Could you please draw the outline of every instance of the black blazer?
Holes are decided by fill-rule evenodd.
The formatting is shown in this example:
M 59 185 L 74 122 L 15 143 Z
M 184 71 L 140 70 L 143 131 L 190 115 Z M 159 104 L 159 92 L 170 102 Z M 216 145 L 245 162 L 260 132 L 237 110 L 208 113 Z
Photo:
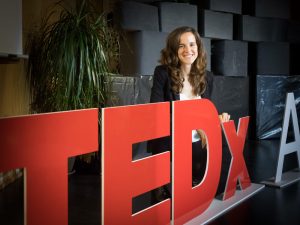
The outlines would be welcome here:
M 173 92 L 171 86 L 171 79 L 169 75 L 167 65 L 160 65 L 155 68 L 153 79 L 153 85 L 151 91 L 150 103 L 172 101 L 179 100 L 179 94 Z M 164 151 L 171 150 L 172 144 L 171 136 L 164 137 L 154 140 L 148 141 L 148 152 L 156 153 L 160 153 Z M 201 97 L 210 99 L 212 91 L 213 76 L 210 73 L 206 72 L 206 79 L 207 85 L 206 90 Z

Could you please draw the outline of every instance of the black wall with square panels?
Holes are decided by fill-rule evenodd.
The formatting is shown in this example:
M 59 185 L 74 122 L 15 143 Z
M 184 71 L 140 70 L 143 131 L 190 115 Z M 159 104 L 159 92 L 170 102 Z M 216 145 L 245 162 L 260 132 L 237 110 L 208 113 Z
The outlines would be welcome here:
M 272 93 L 274 87 L 281 97 L 285 95 L 287 91 L 291 91 L 298 95 L 298 79 L 300 72 L 300 65 L 298 58 L 300 47 L 300 3 L 296 0 L 242 0 L 166 1 L 128 1 L 122 0 L 114 12 L 115 24 L 119 24 L 125 35 L 121 41 L 120 74 L 127 76 L 119 78 L 118 91 L 119 104 L 130 103 L 134 104 L 147 103 L 150 95 L 153 71 L 158 62 L 160 55 L 160 51 L 165 45 L 165 39 L 170 31 L 176 27 L 186 25 L 196 28 L 202 37 L 208 59 L 207 70 L 214 74 L 214 90 L 212 98 L 219 112 L 226 111 L 231 113 L 236 123 L 239 117 L 250 115 L 250 122 L 249 137 L 255 139 L 279 138 L 278 125 L 282 122 L 283 114 L 282 110 L 275 115 L 266 116 L 264 110 L 276 111 L 276 104 L 262 105 L 261 102 L 268 102 L 277 96 L 263 93 Z M 124 89 L 120 88 L 120 80 L 124 80 Z M 129 98 L 133 96 L 132 100 L 122 100 L 122 98 Z M 299 116 L 299 101 L 296 101 Z M 262 85 L 262 81 L 267 81 L 268 85 Z M 286 104 L 281 100 L 286 98 L 280 98 L 280 104 Z M 127 87 L 133 88 L 131 93 Z M 268 124 L 267 130 L 263 124 Z M 129 87 L 128 82 L 133 82 Z M 128 76 L 135 79 L 130 80 Z M 282 82 L 278 83 L 279 78 Z

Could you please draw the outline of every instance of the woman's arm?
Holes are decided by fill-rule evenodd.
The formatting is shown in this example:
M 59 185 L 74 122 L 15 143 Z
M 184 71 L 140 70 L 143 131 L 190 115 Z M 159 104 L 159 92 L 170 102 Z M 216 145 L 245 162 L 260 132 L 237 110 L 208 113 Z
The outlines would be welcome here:
M 163 102 L 169 100 L 165 98 L 166 93 L 165 93 L 168 80 L 167 70 L 165 67 L 161 66 L 157 66 L 155 69 L 153 77 L 153 85 L 151 91 L 150 103 L 157 102 Z
M 202 144 L 202 148 L 204 148 L 206 146 L 207 142 L 205 133 L 203 131 L 199 129 L 196 130 L 200 137 Z M 230 120 L 230 116 L 229 114 L 224 112 L 224 114 L 223 112 L 220 116 L 219 114 L 220 123 L 228 122 Z

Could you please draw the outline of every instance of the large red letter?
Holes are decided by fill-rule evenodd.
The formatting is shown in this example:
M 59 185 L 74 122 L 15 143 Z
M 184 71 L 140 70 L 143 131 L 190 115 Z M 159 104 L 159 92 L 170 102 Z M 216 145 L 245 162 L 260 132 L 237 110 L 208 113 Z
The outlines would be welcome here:
M 90 110 L 84 110 L 46 114 L 34 115 L 10 118 L 0 119 L 0 171 L 5 171 L 17 168 L 25 168 L 25 213 L 25 224 L 32 225 L 68 225 L 68 190 L 67 186 L 68 178 L 67 171 L 68 157 L 92 152 L 98 150 L 98 109 L 92 109 Z
M 232 156 L 225 189 L 223 197 L 223 201 L 233 196 L 236 190 L 237 181 L 239 180 L 240 188 L 244 189 L 250 186 L 251 182 L 243 156 L 243 152 L 246 135 L 249 122 L 249 117 L 244 117 L 239 120 L 239 124 L 237 134 L 236 131 L 234 121 L 230 121 L 222 124 L 222 127 Z
M 102 224 L 109 225 L 123 224 L 140 225 L 166 224 L 170 223 L 170 198 L 147 209 L 132 215 L 132 198 L 170 182 L 170 152 L 165 152 L 157 155 L 134 161 L 132 161 L 132 144 L 148 140 L 170 135 L 170 107 L 169 103 L 158 103 L 152 104 L 110 108 L 103 109 L 103 124 L 102 161 Z
M 213 104 L 209 100 L 203 99 L 198 100 L 178 101 L 173 103 L 173 136 L 174 140 L 173 161 L 173 214 L 174 224 L 182 224 L 190 220 L 203 212 L 207 209 L 214 198 L 217 189 L 220 176 L 222 152 L 222 142 L 221 129 L 217 111 Z M 196 129 L 200 129 L 204 131 L 206 135 L 208 143 L 208 149 L 206 171 L 202 182 L 197 186 L 192 188 L 192 150 L 191 132 Z

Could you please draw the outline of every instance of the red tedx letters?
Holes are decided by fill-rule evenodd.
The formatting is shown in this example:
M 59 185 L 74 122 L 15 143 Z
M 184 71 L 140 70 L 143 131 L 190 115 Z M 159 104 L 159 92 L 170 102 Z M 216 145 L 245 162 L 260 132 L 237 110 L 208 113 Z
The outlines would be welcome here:
M 170 224 L 172 219 L 174 224 L 182 224 L 202 213 L 209 207 L 216 193 L 220 176 L 222 156 L 222 127 L 226 137 L 232 157 L 226 188 L 224 194 L 224 200 L 234 195 L 237 181 L 243 189 L 250 185 L 250 180 L 243 156 L 243 150 L 249 118 L 241 118 L 237 133 L 233 121 L 223 124 L 221 129 L 217 111 L 209 100 L 202 99 L 187 101 L 177 101 L 172 103 L 172 119 L 173 129 L 171 133 L 170 110 L 170 102 L 121 107 L 106 108 L 102 111 L 102 224 L 108 225 L 113 224 Z M 18 168 L 25 168 L 25 224 L 32 225 L 47 224 L 68 225 L 67 190 L 67 161 L 68 157 L 96 151 L 98 147 L 98 109 L 73 111 L 0 119 L 0 154 L 0 172 Z M 192 187 L 192 167 L 191 132 L 195 129 L 201 129 L 206 133 L 208 149 L 206 171 L 203 179 L 199 185 Z M 170 135 L 173 137 L 172 155 L 170 151 L 137 160 L 132 160 L 132 144 Z M 172 200 L 168 199 L 132 215 L 132 198 L 172 182 Z

